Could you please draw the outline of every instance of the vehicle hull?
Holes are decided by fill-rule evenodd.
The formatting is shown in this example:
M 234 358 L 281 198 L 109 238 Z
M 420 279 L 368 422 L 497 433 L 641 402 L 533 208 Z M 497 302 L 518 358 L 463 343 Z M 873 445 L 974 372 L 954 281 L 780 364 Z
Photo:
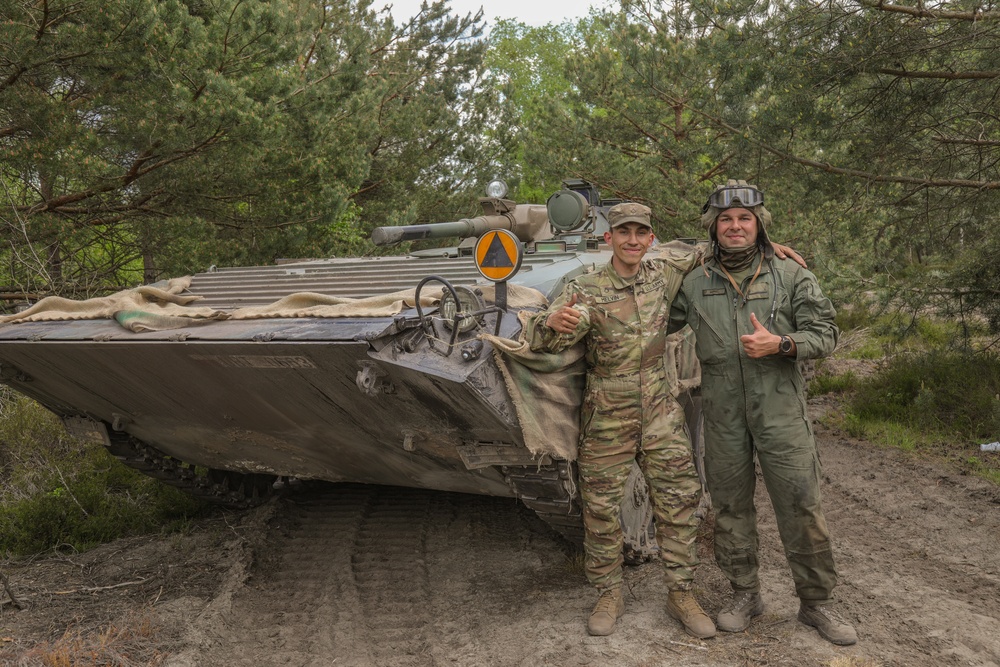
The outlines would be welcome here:
M 0 330 L 0 366 L 7 382 L 65 418 L 83 417 L 128 434 L 178 460 L 215 469 L 334 481 L 347 481 L 512 496 L 513 492 L 494 467 L 468 468 L 459 452 L 480 442 L 521 446 L 521 433 L 509 408 L 499 373 L 488 358 L 464 365 L 430 352 L 395 360 L 379 358 L 367 340 L 336 340 L 361 333 L 357 322 L 331 319 L 210 323 L 169 334 L 124 334 L 102 322 L 40 322 Z M 376 378 L 370 388 L 358 386 L 361 372 Z M 389 320 L 368 322 L 368 332 L 390 325 Z M 293 331 L 295 340 L 280 340 L 283 331 Z M 17 328 L 20 340 L 11 338 Z

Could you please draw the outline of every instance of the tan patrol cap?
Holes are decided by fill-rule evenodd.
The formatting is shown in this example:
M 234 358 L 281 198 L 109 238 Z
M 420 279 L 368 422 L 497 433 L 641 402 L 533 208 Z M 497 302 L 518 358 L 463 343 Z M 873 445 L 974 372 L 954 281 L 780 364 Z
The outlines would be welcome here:
M 608 218 L 611 229 L 626 223 L 633 222 L 652 228 L 650 220 L 651 211 L 649 207 L 635 202 L 626 202 L 615 205 L 608 211 Z

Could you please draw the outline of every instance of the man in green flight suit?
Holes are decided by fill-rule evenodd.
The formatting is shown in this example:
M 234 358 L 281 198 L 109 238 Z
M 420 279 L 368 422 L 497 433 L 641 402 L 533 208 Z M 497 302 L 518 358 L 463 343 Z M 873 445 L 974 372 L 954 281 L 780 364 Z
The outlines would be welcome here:
M 584 518 L 587 578 L 601 593 L 587 624 L 590 635 L 610 635 L 624 610 L 622 592 L 623 537 L 620 522 L 620 506 L 633 461 L 637 461 L 649 487 L 656 521 L 656 534 L 669 592 L 667 610 L 693 637 L 713 637 L 717 629 L 691 593 L 697 559 L 695 542 L 698 519 L 695 514 L 702 493 L 684 424 L 684 413 L 668 387 L 664 358 L 670 304 L 680 287 L 684 276 L 696 266 L 703 253 L 681 243 L 664 245 L 654 258 L 643 259 L 654 240 L 649 208 L 637 203 L 621 203 L 607 212 L 611 230 L 604 235 L 613 252 L 612 260 L 601 270 L 575 278 L 549 308 L 528 320 L 524 335 L 533 351 L 559 352 L 582 340 L 586 344 L 587 380 L 581 418 L 581 438 L 578 460 Z M 777 249 L 798 258 L 791 250 L 777 245 Z
M 740 632 L 749 625 L 751 618 L 764 612 L 758 576 L 758 539 L 754 501 L 755 483 L 755 454 L 776 515 L 779 532 L 800 602 L 799 621 L 816 628 L 825 639 L 840 646 L 857 642 L 856 629 L 829 608 L 837 578 L 827 524 L 822 511 L 819 483 L 820 464 L 806 409 L 805 384 L 797 361 L 825 356 L 834 350 L 840 332 L 834 323 L 835 310 L 810 272 L 790 262 L 777 260 L 765 229 L 772 217 L 764 207 L 764 193 L 743 181 L 731 181 L 713 192 L 703 210 L 702 222 L 710 232 L 713 252 L 702 268 L 687 275 L 670 311 L 671 331 L 690 323 L 696 334 L 696 352 L 701 364 L 701 386 L 705 424 L 705 472 L 716 520 L 714 537 L 716 561 L 730 581 L 734 593 L 716 620 L 721 631 Z

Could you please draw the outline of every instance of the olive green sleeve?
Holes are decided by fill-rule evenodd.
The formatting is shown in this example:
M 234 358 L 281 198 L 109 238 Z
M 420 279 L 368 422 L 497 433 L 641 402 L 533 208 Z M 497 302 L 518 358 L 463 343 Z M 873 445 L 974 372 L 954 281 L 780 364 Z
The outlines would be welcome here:
M 826 356 L 832 353 L 836 346 L 839 336 L 839 330 L 834 321 L 836 311 L 831 301 L 823 294 L 815 277 L 811 272 L 800 268 L 791 275 L 792 285 L 791 303 L 795 329 L 789 336 L 796 344 L 796 359 L 812 359 Z
M 529 345 L 532 351 L 539 352 L 559 353 L 567 349 L 584 338 L 590 327 L 589 311 L 584 302 L 584 294 L 575 283 L 571 282 L 564 290 L 562 294 L 545 310 L 540 312 L 528 319 L 523 335 L 524 339 Z M 574 307 L 581 312 L 581 318 L 573 334 L 560 334 L 546 325 L 547 318 L 570 300 L 574 294 L 578 294 L 578 301 Z
M 689 305 L 686 293 L 682 286 L 672 301 L 670 309 L 669 322 L 667 333 L 671 334 L 676 332 L 683 328 L 687 323 L 687 317 Z

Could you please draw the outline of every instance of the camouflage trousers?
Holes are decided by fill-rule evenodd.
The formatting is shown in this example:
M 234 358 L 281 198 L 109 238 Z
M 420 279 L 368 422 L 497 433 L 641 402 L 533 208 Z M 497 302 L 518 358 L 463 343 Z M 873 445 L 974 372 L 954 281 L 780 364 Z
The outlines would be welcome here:
M 663 371 L 658 370 L 652 382 L 647 376 L 640 384 L 639 375 L 606 379 L 589 374 L 582 414 L 582 436 L 578 459 L 585 530 L 584 544 L 587 579 L 601 591 L 619 587 L 622 581 L 623 535 L 620 520 L 620 509 L 626 482 L 635 460 L 648 485 L 656 523 L 656 536 L 669 590 L 690 589 L 698 562 L 695 539 L 699 520 L 695 514 L 700 498 L 701 486 L 693 461 L 690 441 L 684 429 L 684 411 L 669 393 Z

